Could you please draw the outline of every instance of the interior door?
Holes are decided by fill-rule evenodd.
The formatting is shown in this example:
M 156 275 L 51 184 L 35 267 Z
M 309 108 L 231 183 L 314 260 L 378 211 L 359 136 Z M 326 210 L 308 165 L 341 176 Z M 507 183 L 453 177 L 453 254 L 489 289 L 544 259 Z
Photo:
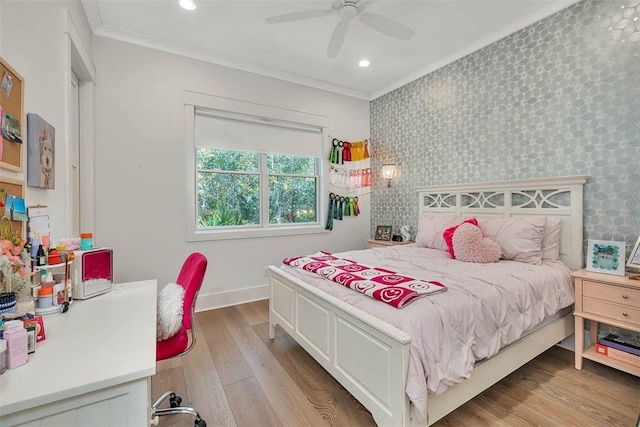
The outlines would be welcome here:
M 70 217 L 69 231 L 71 236 L 80 236 L 80 152 L 79 129 L 80 118 L 79 115 L 79 81 L 77 75 L 72 71 L 71 75 L 69 100 L 70 104 L 69 109 L 70 113 L 69 134 L 69 197 L 69 219 Z

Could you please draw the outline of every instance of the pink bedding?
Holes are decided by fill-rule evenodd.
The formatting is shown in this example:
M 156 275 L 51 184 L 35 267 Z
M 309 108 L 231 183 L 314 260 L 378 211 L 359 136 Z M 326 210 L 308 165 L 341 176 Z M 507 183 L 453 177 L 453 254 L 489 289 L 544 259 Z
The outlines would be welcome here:
M 414 244 L 345 252 L 334 255 L 368 265 L 388 269 L 420 279 L 438 281 L 447 285 L 447 292 L 426 296 L 399 310 L 308 272 L 284 265 L 281 269 L 371 314 L 408 333 L 412 339 L 406 392 L 414 406 L 414 414 L 422 422 L 426 417 L 427 393 L 441 394 L 450 386 L 470 376 L 475 362 L 494 355 L 503 347 L 515 341 L 546 318 L 573 303 L 574 297 L 569 270 L 561 261 L 544 261 L 540 266 L 513 261 L 502 261 L 491 264 L 478 264 L 461 262 L 450 258 L 447 252 L 420 247 Z

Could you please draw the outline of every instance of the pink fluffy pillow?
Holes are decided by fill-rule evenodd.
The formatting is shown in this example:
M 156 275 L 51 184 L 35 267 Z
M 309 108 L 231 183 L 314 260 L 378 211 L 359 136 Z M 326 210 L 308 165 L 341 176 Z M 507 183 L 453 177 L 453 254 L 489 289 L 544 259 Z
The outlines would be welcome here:
M 455 254 L 455 259 L 466 262 L 479 263 L 492 263 L 496 262 L 500 259 L 502 252 L 499 244 L 489 238 L 484 238 L 479 227 L 470 223 L 462 223 L 454 232 L 452 238 L 453 247 Z
M 449 253 L 451 258 L 456 258 L 454 247 L 452 242 L 452 238 L 455 232 L 460 225 L 467 223 L 472 224 L 477 227 L 479 221 L 475 218 L 471 218 L 464 221 L 460 224 L 456 225 L 446 229 L 443 233 L 443 237 L 447 245 Z

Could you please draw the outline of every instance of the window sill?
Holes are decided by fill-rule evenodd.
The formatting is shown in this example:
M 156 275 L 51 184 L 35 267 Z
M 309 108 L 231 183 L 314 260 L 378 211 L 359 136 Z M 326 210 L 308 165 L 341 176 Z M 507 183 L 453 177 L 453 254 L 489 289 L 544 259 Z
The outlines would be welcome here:
M 274 227 L 266 229 L 260 228 L 219 230 L 205 230 L 188 232 L 187 242 L 226 240 L 257 238 L 265 238 L 284 237 L 298 235 L 320 234 L 329 233 L 322 225 L 311 225 L 313 226 L 284 227 Z

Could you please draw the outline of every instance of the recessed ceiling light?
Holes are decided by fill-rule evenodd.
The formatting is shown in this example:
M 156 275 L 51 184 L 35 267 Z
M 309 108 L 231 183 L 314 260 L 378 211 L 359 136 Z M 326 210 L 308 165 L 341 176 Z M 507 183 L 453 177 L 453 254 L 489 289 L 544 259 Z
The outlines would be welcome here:
M 194 10 L 196 7 L 195 3 L 191 0 L 179 0 L 179 3 L 181 7 L 187 10 Z
M 369 66 L 370 64 L 370 62 L 368 60 L 364 59 L 358 63 L 359 66 L 364 68 Z

